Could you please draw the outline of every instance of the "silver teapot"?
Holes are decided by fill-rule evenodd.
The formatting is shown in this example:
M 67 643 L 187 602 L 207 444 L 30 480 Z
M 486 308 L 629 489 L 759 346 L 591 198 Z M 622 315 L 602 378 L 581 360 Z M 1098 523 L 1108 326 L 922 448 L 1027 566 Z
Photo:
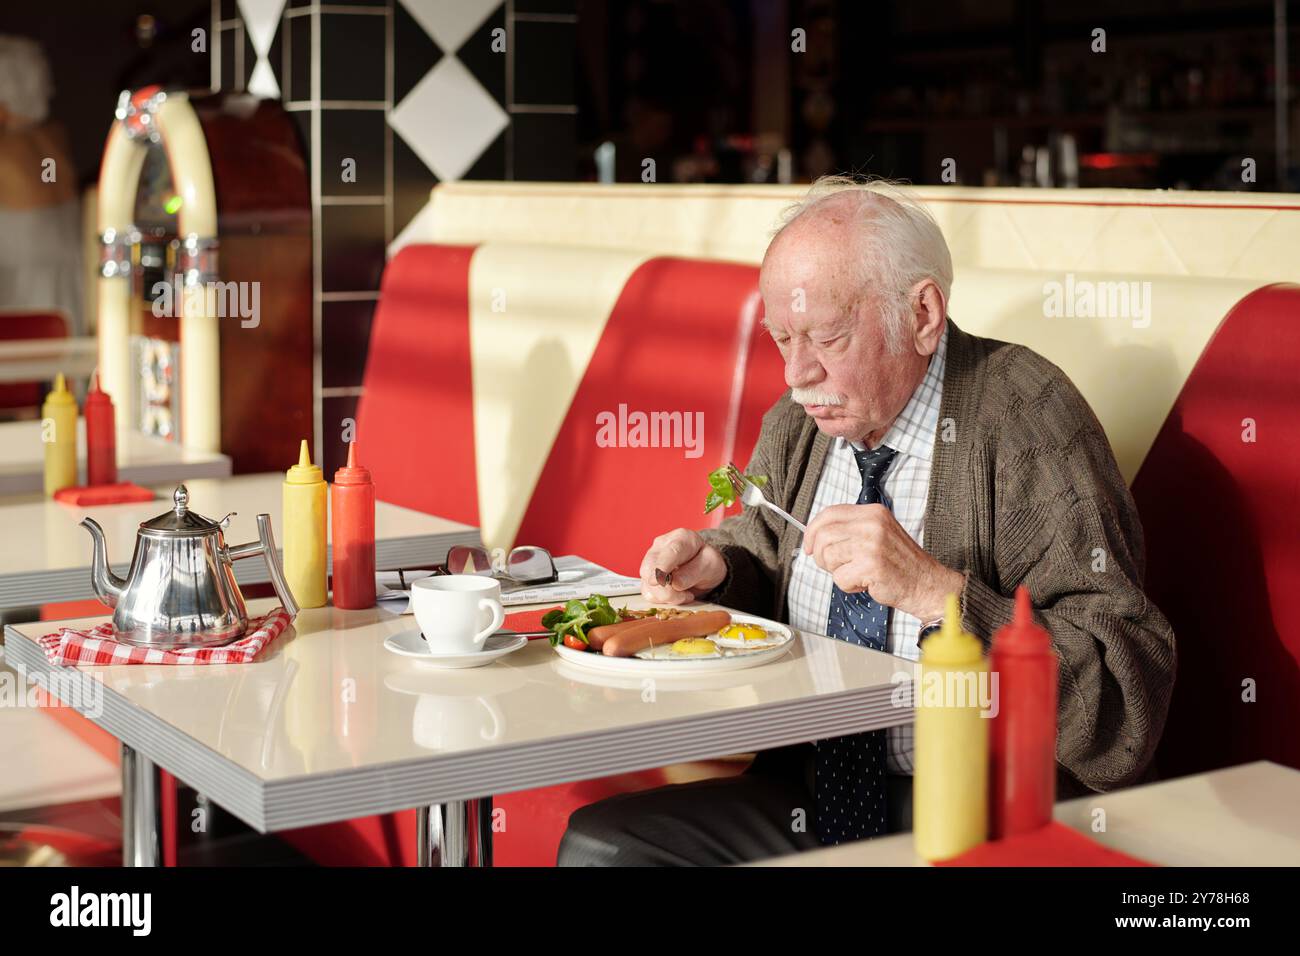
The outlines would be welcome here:
M 175 508 L 140 525 L 127 581 L 116 576 L 109 567 L 104 533 L 100 525 L 88 516 L 80 522 L 94 538 L 92 581 L 95 592 L 114 612 L 115 639 L 132 645 L 164 649 L 212 647 L 228 643 L 243 635 L 248 625 L 246 605 L 234 576 L 232 563 L 235 559 L 263 555 L 280 602 L 292 619 L 299 609 L 285 580 L 267 513 L 257 515 L 259 541 L 227 548 L 222 535 L 231 514 L 217 522 L 189 510 L 187 489 L 182 483 L 174 493 Z

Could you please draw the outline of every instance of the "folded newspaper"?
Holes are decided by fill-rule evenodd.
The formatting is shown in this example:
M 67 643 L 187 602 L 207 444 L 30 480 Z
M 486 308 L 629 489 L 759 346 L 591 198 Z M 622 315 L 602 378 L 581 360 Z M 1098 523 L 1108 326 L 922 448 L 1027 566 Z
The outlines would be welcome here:
M 519 589 L 508 582 L 503 581 L 502 605 L 507 607 L 544 602 L 562 602 L 573 599 L 584 599 L 597 593 L 612 597 L 638 594 L 641 586 L 639 579 L 621 575 L 578 556 L 556 556 L 554 560 L 559 579 L 555 582 Z M 411 613 L 409 583 L 434 573 L 429 570 L 383 571 L 377 573 L 377 600 L 380 606 L 394 614 Z

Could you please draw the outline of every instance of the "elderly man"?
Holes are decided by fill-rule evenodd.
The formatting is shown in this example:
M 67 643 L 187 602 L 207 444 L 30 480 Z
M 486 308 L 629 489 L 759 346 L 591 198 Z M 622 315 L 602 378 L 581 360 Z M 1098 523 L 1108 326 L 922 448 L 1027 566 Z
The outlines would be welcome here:
M 1014 588 L 1024 583 L 1060 657 L 1058 791 L 1063 795 L 1130 785 L 1144 776 L 1164 723 L 1174 674 L 1174 640 L 1168 623 L 1142 592 L 1143 540 L 1138 517 L 1105 436 L 1085 401 L 1060 369 L 1027 348 L 964 334 L 946 315 L 953 270 L 946 242 L 929 212 L 895 188 L 838 179 L 819 182 L 787 218 L 766 251 L 760 278 L 767 328 L 783 357 L 788 390 L 767 413 L 747 472 L 769 476 L 766 491 L 776 503 L 809 525 L 805 536 L 765 509 L 748 509 L 709 531 L 677 529 L 655 539 L 641 564 L 644 595 L 655 603 L 678 604 L 704 599 L 790 622 L 798 628 L 916 660 L 921 639 L 941 616 L 946 594 L 959 594 L 963 626 L 986 641 L 1012 614 Z M 910 828 L 912 747 L 910 726 L 762 752 L 742 775 L 615 797 L 574 812 L 560 850 L 560 865 L 676 865 L 733 863 Z M 656 584 L 655 568 L 673 572 L 669 587 Z M 842 810 L 884 806 L 880 818 Z M 826 786 L 832 775 L 850 787 Z

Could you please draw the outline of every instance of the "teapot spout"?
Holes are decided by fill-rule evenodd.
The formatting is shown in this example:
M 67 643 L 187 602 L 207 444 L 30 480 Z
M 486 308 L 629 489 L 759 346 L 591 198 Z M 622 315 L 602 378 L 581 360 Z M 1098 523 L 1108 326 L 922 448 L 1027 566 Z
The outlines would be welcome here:
M 125 581 L 112 572 L 107 557 L 106 542 L 102 527 L 95 521 L 87 516 L 79 523 L 86 528 L 94 540 L 92 566 L 92 585 L 98 597 L 111 608 L 115 608 L 125 586 Z

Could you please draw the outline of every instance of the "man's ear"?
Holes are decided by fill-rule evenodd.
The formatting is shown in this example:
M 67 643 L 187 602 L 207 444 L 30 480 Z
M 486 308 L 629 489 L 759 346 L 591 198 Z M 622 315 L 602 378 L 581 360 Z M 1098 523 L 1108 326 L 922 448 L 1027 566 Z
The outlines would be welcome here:
M 913 288 L 910 301 L 912 306 L 914 321 L 914 346 L 918 354 L 926 356 L 932 355 L 937 348 L 944 329 L 946 314 L 946 304 L 942 291 L 932 279 L 924 279 Z

